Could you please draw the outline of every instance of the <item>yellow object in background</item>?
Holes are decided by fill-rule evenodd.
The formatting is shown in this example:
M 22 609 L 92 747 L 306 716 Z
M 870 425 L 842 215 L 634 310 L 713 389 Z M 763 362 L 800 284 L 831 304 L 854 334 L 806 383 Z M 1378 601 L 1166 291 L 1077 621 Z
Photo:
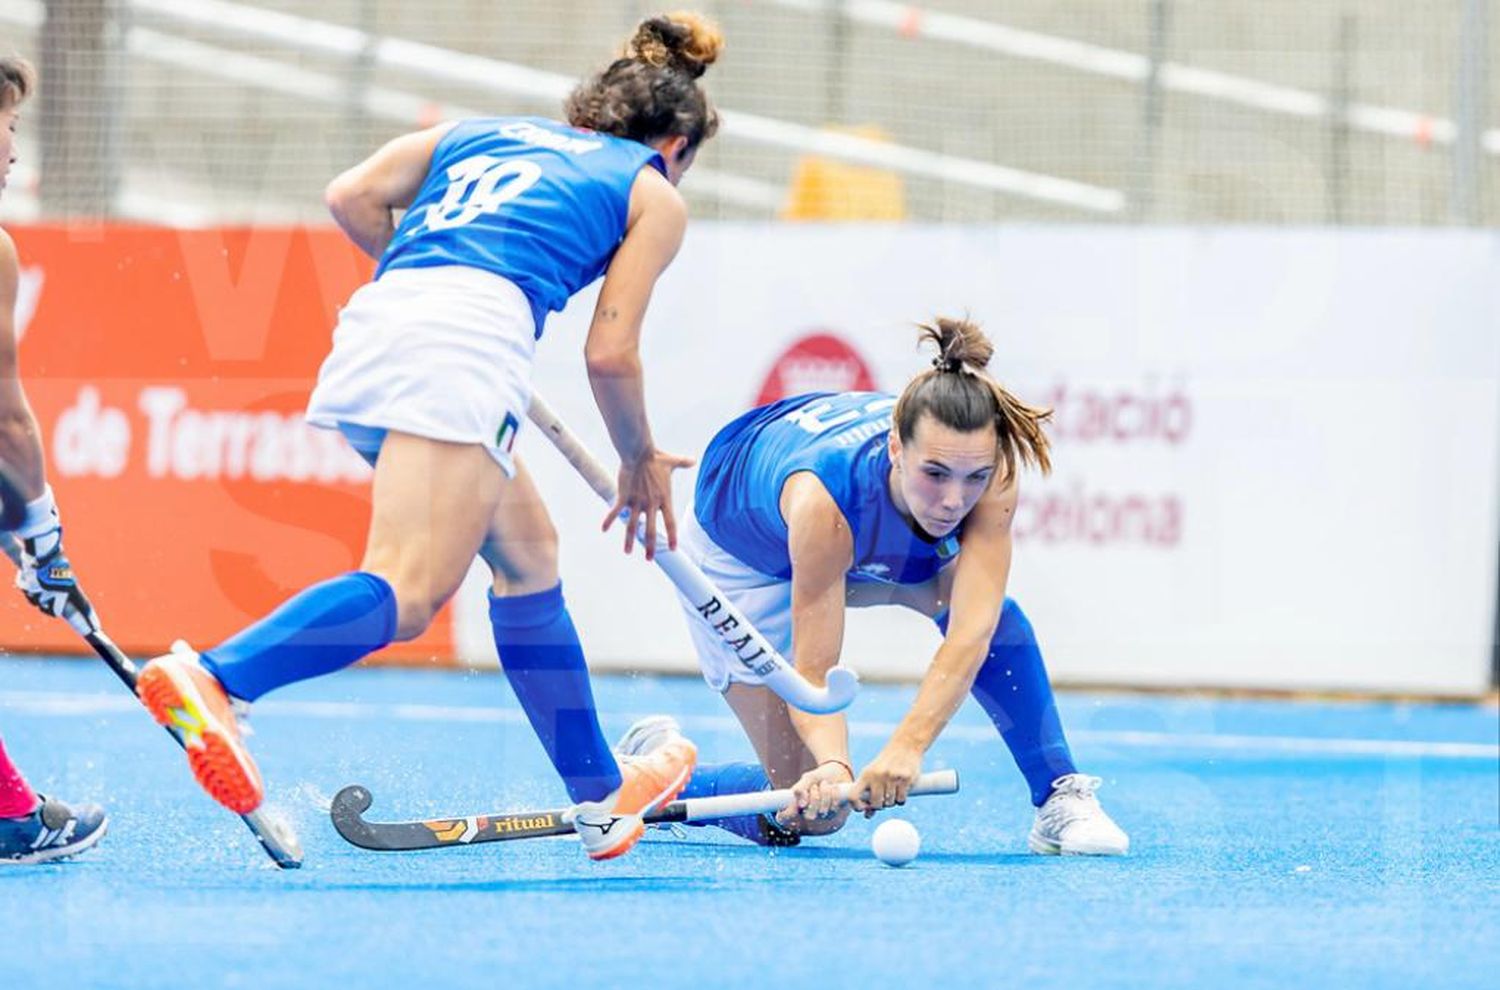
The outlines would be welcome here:
M 903 181 L 899 175 L 887 170 L 847 163 L 818 156 L 805 156 L 798 161 L 790 187 L 788 201 L 781 214 L 782 219 L 812 221 L 902 220 L 906 217 Z M 878 127 L 833 128 L 838 131 L 876 140 L 884 140 L 887 136 Z

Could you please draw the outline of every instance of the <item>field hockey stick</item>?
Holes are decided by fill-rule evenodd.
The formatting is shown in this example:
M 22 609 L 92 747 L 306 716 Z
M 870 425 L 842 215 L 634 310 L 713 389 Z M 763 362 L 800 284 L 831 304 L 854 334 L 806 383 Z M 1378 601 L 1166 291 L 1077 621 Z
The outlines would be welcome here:
M 841 711 L 851 703 L 859 686 L 856 672 L 839 664 L 827 672 L 824 688 L 813 685 L 760 634 L 739 609 L 720 592 L 688 555 L 668 548 L 664 537 L 658 537 L 653 558 L 692 606 L 698 622 L 731 650 L 739 664 L 792 706 L 817 715 Z M 540 395 L 533 394 L 528 415 L 586 482 L 607 504 L 615 504 L 617 492 L 613 477 Z
M 574 834 L 568 809 L 502 813 L 411 821 L 371 822 L 362 817 L 374 801 L 371 792 L 361 785 L 350 785 L 337 792 L 329 811 L 338 834 L 352 845 L 375 851 L 415 851 L 455 846 Z M 793 801 L 793 790 L 783 789 L 674 801 L 642 818 L 648 824 L 692 823 L 745 815 L 778 813 Z M 921 774 L 907 793 L 912 796 L 955 794 L 960 787 L 956 769 Z M 852 784 L 840 785 L 840 799 L 846 801 Z
M 281 869 L 295 869 L 302 865 L 303 853 L 298 838 L 287 823 L 278 820 L 259 810 L 240 816 L 271 860 Z M 64 618 L 82 637 L 128 689 L 135 695 L 139 667 L 105 634 L 95 615 L 93 623 L 72 608 Z M 3 533 L 0 538 L 5 553 L 20 570 L 22 566 L 19 546 L 13 534 Z M 187 744 L 177 729 L 167 726 L 166 731 L 185 750 Z

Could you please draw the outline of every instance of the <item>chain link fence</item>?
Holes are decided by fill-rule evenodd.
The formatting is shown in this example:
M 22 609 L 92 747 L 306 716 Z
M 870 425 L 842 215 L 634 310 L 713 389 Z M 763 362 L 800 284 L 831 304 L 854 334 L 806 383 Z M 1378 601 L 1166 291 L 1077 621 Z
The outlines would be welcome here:
M 787 215 L 810 160 L 835 163 L 835 184 L 879 175 L 887 215 L 918 221 L 1050 221 L 1401 225 L 1494 224 L 1500 216 L 1500 43 L 1500 21 L 1485 0 L 945 0 L 934 7 L 869 0 L 700 0 L 696 7 L 721 22 L 729 47 L 705 80 L 727 123 L 683 185 L 698 216 L 757 219 Z M 31 57 L 42 70 L 42 91 L 24 126 L 19 192 L 0 204 L 0 218 L 109 216 L 177 224 L 322 220 L 321 189 L 329 178 L 391 136 L 456 113 L 556 113 L 571 82 L 601 65 L 653 4 L 624 0 L 433 0 L 0 0 L 0 46 Z

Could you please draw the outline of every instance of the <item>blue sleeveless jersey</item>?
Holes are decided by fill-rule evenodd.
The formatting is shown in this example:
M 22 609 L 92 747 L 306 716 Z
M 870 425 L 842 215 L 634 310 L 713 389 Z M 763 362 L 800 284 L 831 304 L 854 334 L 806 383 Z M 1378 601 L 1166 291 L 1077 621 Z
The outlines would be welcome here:
M 517 284 L 530 300 L 538 338 L 548 312 L 561 310 L 571 296 L 603 274 L 625 233 L 630 190 L 640 169 L 649 164 L 665 174 L 665 166 L 658 152 L 637 142 L 574 128 L 543 117 L 469 118 L 452 127 L 436 145 L 428 174 L 380 261 L 376 279 L 389 269 L 458 265 L 488 270 Z
M 695 516 L 713 542 L 758 572 L 786 579 L 791 578 L 787 527 L 778 508 L 783 485 L 790 475 L 803 470 L 816 474 L 850 525 L 854 550 L 849 580 L 915 584 L 929 580 L 958 553 L 961 528 L 937 541 L 920 532 L 899 513 L 889 495 L 890 460 L 887 444 L 895 398 L 882 392 L 811 393 L 755 408 L 727 425 L 714 437 L 704 454 L 695 493 Z

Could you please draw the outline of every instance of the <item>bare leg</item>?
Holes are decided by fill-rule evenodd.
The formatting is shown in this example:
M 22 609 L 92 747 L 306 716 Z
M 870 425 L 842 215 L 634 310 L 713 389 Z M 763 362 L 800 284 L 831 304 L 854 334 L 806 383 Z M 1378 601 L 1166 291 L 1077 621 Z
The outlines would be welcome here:
M 507 483 L 501 468 L 480 445 L 447 443 L 395 432 L 387 436 L 375 470 L 372 518 L 361 570 L 339 575 L 303 590 L 258 622 L 202 654 L 203 663 L 233 696 L 252 701 L 280 686 L 339 670 L 394 640 L 409 640 L 426 629 L 435 613 L 459 586 L 482 542 L 491 514 Z
M 398 610 L 396 640 L 409 640 L 424 631 L 437 611 L 458 588 L 481 545 L 509 481 L 489 453 L 478 444 L 455 444 L 393 432 L 385 440 L 375 470 L 372 519 L 361 569 L 384 578 L 395 594 Z
M 492 515 L 480 554 L 493 571 L 493 592 L 498 597 L 527 595 L 546 590 L 558 584 L 558 536 L 539 493 L 525 465 L 517 458 L 517 472 L 503 490 Z

